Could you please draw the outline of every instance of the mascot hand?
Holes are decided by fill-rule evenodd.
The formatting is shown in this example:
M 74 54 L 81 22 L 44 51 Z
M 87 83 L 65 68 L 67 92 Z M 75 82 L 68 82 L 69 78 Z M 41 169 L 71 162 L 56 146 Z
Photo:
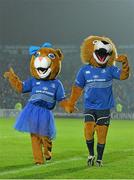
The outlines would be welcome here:
M 15 75 L 14 71 L 11 67 L 9 70 L 10 71 L 5 72 L 4 75 L 5 78 L 10 79 Z
M 12 68 L 10 68 L 9 71 L 8 71 L 4 73 L 4 77 L 8 79 L 9 81 L 9 82 L 14 89 L 18 92 L 22 92 L 22 83 L 19 78 L 14 72 Z
M 121 63 L 128 61 L 127 55 L 123 54 L 122 55 L 118 55 L 117 59 L 115 60 L 118 62 L 123 62 Z
M 69 101 L 71 100 L 65 100 L 61 102 L 60 101 L 60 105 L 63 109 L 64 107 L 64 110 L 68 113 L 70 113 L 78 111 L 79 110 L 75 107 L 76 106 Z
M 117 59 L 116 60 L 117 62 L 121 62 L 122 63 L 122 67 L 120 76 L 120 80 L 124 80 L 128 78 L 129 77 L 129 73 L 130 69 L 129 71 L 129 65 L 127 55 L 119 55 Z
M 79 111 L 78 110 L 78 108 L 68 100 L 67 104 L 65 108 L 65 110 L 67 113 L 71 113 Z

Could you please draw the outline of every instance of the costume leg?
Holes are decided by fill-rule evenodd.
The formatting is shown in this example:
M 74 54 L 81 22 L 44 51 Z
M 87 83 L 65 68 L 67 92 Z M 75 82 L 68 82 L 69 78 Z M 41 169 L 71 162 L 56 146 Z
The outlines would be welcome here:
M 92 110 L 87 110 L 85 113 L 85 120 L 84 133 L 87 146 L 89 153 L 90 156 L 94 156 L 94 139 L 95 123 L 95 119 L 94 114 Z
M 105 147 L 107 134 L 108 130 L 108 126 L 104 125 L 97 125 L 96 128 L 98 142 L 97 145 L 97 160 L 102 160 L 104 149 Z
M 51 152 L 52 150 L 52 141 L 47 137 L 42 137 L 42 139 L 44 150 L 44 155 L 46 159 L 46 160 L 50 160 L 52 156 Z
M 90 156 L 94 156 L 94 136 L 95 122 L 90 121 L 86 121 L 88 122 L 85 122 L 84 132 L 87 146 Z
M 35 134 L 31 134 L 32 148 L 33 152 L 34 160 L 36 164 L 43 164 L 44 162 L 42 150 L 42 141 L 39 135 Z

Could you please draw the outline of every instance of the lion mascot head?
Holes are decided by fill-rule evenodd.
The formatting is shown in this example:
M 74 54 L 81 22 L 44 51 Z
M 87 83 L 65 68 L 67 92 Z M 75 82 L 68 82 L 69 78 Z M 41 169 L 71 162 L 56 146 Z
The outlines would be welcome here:
M 50 43 L 44 43 L 41 47 L 39 46 L 31 46 L 29 49 L 29 54 L 31 55 L 30 68 L 31 75 L 36 79 L 41 80 L 52 80 L 56 79 L 56 78 L 59 73 L 61 69 L 61 62 L 63 58 L 63 55 L 60 49 L 54 49 Z M 4 77 L 8 79 L 12 87 L 18 92 L 22 92 L 23 88 L 22 89 L 23 84 L 22 82 L 16 74 L 15 74 L 13 69 L 11 67 L 10 70 L 4 73 Z
M 54 49 L 50 43 L 46 43 L 42 45 L 42 47 L 31 46 L 29 49 L 29 52 L 31 56 L 32 54 L 30 65 L 30 69 L 31 75 L 37 79 L 48 80 L 52 80 L 56 78 L 56 77 L 59 73 L 61 69 L 61 62 L 63 58 L 63 55 L 60 49 Z
M 83 62 L 83 63 L 93 65 L 91 66 L 97 67 L 112 66 L 114 64 L 115 60 L 117 57 L 117 52 L 116 48 L 114 44 L 110 39 L 106 37 L 94 36 L 88 36 L 83 42 L 81 46 L 81 58 Z

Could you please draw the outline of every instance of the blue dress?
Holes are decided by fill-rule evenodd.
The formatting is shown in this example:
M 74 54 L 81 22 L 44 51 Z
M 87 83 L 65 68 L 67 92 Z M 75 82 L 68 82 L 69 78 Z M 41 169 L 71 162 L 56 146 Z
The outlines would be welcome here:
M 23 93 L 31 92 L 31 96 L 27 104 L 19 115 L 15 124 L 15 129 L 22 132 L 34 133 L 42 136 L 46 136 L 52 139 L 55 137 L 56 133 L 55 125 L 54 120 L 53 114 L 51 110 L 55 107 L 56 103 L 56 101 L 61 101 L 66 98 L 65 97 L 65 92 L 62 83 L 58 80 L 50 80 L 46 81 L 42 80 L 38 80 L 34 78 L 29 79 L 23 82 Z

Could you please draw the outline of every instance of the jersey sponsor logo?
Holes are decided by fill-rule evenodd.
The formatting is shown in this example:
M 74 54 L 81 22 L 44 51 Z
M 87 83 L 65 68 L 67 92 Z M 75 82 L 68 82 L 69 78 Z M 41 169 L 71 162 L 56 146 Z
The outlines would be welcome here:
M 54 94 L 55 93 L 49 92 L 46 91 L 45 93 L 53 96 Z
M 36 85 L 40 85 L 40 82 L 36 82 Z
M 45 91 L 41 90 L 36 90 L 36 93 L 40 93 L 52 95 L 53 97 L 54 93 L 50 92 L 43 90 Z
M 106 73 L 106 70 L 104 69 L 100 72 L 102 73 Z
M 51 85 L 52 88 L 56 88 L 55 84 L 53 82 Z
M 93 78 L 99 78 L 99 76 L 98 75 L 94 75 Z
M 87 83 L 94 82 L 105 82 L 107 80 L 105 79 L 91 79 L 86 81 Z
M 86 74 L 90 74 L 92 72 L 88 71 L 85 71 Z
M 46 91 L 49 89 L 47 87 L 43 87 L 43 90 Z

